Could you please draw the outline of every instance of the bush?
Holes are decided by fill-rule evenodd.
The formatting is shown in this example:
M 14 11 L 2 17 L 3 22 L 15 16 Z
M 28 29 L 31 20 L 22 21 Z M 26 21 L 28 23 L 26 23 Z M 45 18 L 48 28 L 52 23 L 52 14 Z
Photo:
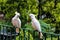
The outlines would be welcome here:
M 39 3 L 35 0 L 36 1 L 28 0 L 17 0 L 19 1 L 15 0 L 5 0 L 7 1 L 3 0 L 3 1 L 0 0 L 0 5 L 1 3 L 0 7 L 0 11 L 4 12 L 5 14 L 5 19 L 7 20 L 11 20 L 11 19 L 15 14 L 14 15 L 15 11 L 17 11 L 21 14 L 20 18 L 22 22 L 23 25 L 27 22 L 29 17 L 28 16 L 29 13 L 32 13 L 37 14 L 38 10 L 37 8 L 38 4 Z

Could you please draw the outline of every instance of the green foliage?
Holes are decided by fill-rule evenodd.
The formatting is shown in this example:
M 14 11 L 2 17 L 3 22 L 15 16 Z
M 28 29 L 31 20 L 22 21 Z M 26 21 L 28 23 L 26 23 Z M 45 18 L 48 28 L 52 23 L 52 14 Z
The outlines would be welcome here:
M 24 40 L 25 39 L 33 40 L 33 38 L 31 34 L 29 33 L 27 29 L 26 28 L 24 33 L 23 29 L 21 29 L 20 34 L 20 39 Z M 19 36 L 15 38 L 17 39 L 18 40 L 19 40 Z M 28 38 L 29 35 L 30 38 Z
M 60 5 L 59 5 L 60 4 L 60 1 L 59 0 L 56 0 L 56 3 L 55 2 L 54 0 L 49 0 L 48 1 L 46 0 L 47 1 L 42 4 L 42 11 L 45 12 L 44 14 L 50 14 L 51 15 L 49 18 L 46 18 L 44 19 L 45 22 L 51 24 L 52 27 L 58 27 L 57 29 L 59 30 L 60 29 L 60 27 L 58 26 L 60 22 Z M 49 15 L 47 15 L 48 17 Z M 55 5 L 55 4 L 57 4 Z M 58 25 L 57 25 L 58 24 Z
M 20 17 L 23 24 L 23 25 L 28 21 L 29 17 L 28 18 L 29 15 L 28 14 L 32 13 L 37 14 L 38 12 L 38 8 L 37 10 L 38 4 L 37 0 L 2 0 L 4 1 L 0 0 L 0 11 L 3 11 L 5 14 L 5 19 L 10 20 L 11 20 L 11 18 L 15 15 L 14 12 L 17 11 L 22 15 Z

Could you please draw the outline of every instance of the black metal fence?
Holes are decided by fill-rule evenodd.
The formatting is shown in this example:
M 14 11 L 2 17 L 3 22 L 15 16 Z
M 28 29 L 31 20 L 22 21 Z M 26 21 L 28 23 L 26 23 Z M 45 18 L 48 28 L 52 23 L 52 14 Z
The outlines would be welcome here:
M 37 31 L 32 30 L 24 28 L 21 28 L 19 34 L 20 35 L 16 34 L 15 29 L 17 29 L 11 26 L 5 25 L 0 25 L 0 40 L 40 40 L 39 36 Z M 45 32 L 43 32 L 43 36 L 44 36 L 42 40 L 60 40 L 60 34 L 56 34 Z

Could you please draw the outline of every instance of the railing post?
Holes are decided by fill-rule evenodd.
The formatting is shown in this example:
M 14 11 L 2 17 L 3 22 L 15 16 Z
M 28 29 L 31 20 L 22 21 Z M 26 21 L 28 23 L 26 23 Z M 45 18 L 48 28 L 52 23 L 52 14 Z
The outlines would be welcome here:
M 24 40 L 26 40 L 26 35 L 25 37 L 26 32 L 25 34 L 25 29 L 23 29 L 24 35 Z
M 15 34 L 14 40 L 16 40 L 16 27 L 14 28 L 15 32 L 14 34 Z
M 22 40 L 21 30 L 22 32 L 23 30 L 23 29 L 20 29 L 20 40 Z
M 34 39 L 32 40 L 35 40 L 35 31 L 33 31 L 33 37 Z
M 0 26 L 0 40 L 1 38 L 1 24 Z
M 47 37 L 46 33 L 44 33 L 45 39 L 46 40 L 46 35 Z
M 5 36 L 4 38 L 4 25 L 3 27 L 3 40 L 4 40 Z
M 7 38 L 6 39 L 8 40 L 8 30 L 7 33 Z M 5 28 L 8 29 L 8 27 Z
M 11 37 L 10 35 L 10 40 L 12 40 L 12 31 L 10 29 Z M 10 26 L 9 28 L 11 28 Z
M 58 40 L 59 40 L 59 36 L 58 35 Z
M 51 35 L 51 40 L 52 40 L 52 33 Z
M 19 40 L 20 40 L 20 31 L 21 31 L 19 27 Z
M 28 40 L 30 40 L 30 33 L 29 35 L 30 30 L 28 30 Z

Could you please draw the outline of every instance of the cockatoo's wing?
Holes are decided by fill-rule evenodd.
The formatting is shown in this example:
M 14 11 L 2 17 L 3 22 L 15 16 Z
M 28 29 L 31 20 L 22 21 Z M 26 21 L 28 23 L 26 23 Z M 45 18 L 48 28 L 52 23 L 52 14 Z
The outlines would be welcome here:
M 12 19 L 12 22 L 13 26 L 21 28 L 19 27 L 21 27 L 21 23 L 20 19 Z
M 39 31 L 40 33 L 41 31 L 41 27 L 39 22 L 37 21 L 36 21 L 32 22 L 32 24 L 33 28 Z
M 18 20 L 19 24 L 18 26 L 21 27 L 21 21 L 18 17 L 19 22 Z

